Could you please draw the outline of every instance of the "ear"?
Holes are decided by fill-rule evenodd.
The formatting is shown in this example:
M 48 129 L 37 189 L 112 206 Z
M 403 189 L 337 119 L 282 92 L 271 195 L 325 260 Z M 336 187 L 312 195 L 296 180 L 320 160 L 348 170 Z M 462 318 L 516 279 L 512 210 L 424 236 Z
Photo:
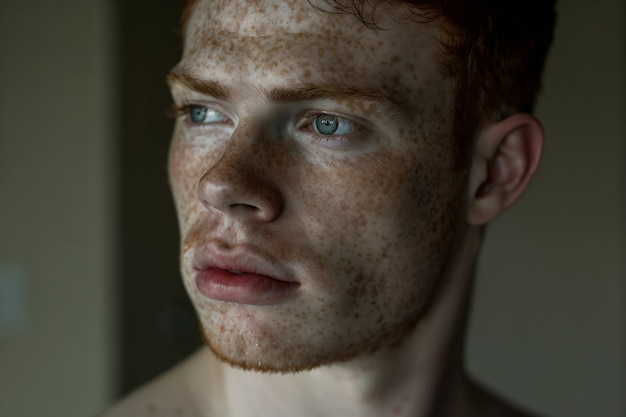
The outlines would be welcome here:
M 543 145 L 543 130 L 539 121 L 530 114 L 518 113 L 498 122 L 486 126 L 478 136 L 475 144 L 470 172 L 469 197 L 467 219 L 469 224 L 478 226 L 487 224 L 507 210 L 524 192 L 537 169 L 541 156 Z

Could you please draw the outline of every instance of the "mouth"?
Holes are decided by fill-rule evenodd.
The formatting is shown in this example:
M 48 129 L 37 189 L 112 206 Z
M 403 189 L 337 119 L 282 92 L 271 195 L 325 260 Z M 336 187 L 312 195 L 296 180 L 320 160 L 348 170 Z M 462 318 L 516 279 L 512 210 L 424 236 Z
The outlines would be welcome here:
M 288 275 L 278 266 L 257 253 L 241 247 L 230 249 L 226 251 L 213 248 L 195 256 L 194 268 L 195 272 L 195 284 L 200 294 L 210 299 L 241 304 L 258 305 L 278 304 L 284 302 L 293 297 L 300 285 L 299 283 L 289 279 Z
M 268 276 L 252 273 L 226 270 L 217 268 L 210 268 L 203 271 L 198 271 L 196 275 L 196 285 L 200 293 L 206 297 L 211 299 L 242 304 L 259 305 L 275 304 L 286 301 L 300 285 L 298 283 L 279 280 Z

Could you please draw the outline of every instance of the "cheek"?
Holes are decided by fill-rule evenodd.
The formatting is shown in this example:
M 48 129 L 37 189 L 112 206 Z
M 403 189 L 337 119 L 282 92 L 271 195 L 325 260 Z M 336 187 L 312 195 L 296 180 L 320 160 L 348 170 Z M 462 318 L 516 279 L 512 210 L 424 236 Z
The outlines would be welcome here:
M 198 183 L 211 159 L 212 150 L 208 148 L 191 145 L 182 138 L 174 136 L 170 147 L 168 159 L 168 169 L 170 185 L 178 215 L 181 231 L 185 232 L 193 218 L 198 215 L 203 206 L 198 198 L 197 191 Z
M 299 169 L 292 177 L 299 186 L 299 197 L 295 211 L 306 214 L 302 221 L 314 261 L 328 274 L 322 274 L 323 284 L 342 288 L 346 295 L 358 299 L 367 294 L 374 296 L 385 288 L 390 291 L 409 275 L 430 281 L 440 272 L 452 241 L 460 210 L 460 182 L 453 173 L 451 159 L 448 153 L 438 150 L 443 144 L 429 150 L 415 145 L 398 151 L 341 160 L 329 160 Z
M 414 146 L 401 152 L 385 152 L 344 159 L 330 159 L 302 164 L 290 172 L 291 188 L 298 193 L 297 206 L 294 211 L 307 214 L 309 227 L 320 228 L 325 222 L 332 225 L 333 235 L 354 235 L 367 231 L 372 233 L 360 235 L 370 240 L 386 240 L 390 238 L 384 228 L 391 228 L 396 233 L 398 228 L 417 227 L 427 219 L 436 218 L 443 202 L 455 197 L 457 181 L 452 174 L 452 165 L 449 159 Z

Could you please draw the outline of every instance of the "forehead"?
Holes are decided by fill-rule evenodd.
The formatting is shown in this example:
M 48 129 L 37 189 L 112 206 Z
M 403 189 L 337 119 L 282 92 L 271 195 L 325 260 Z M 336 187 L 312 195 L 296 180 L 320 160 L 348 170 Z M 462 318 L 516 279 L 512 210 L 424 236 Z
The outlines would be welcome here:
M 273 35 L 280 32 L 287 33 L 292 33 L 304 30 L 309 30 L 318 25 L 322 26 L 326 23 L 319 19 L 321 10 L 333 10 L 327 3 L 324 8 L 312 1 L 302 0 L 195 0 L 196 7 L 193 12 L 192 19 L 199 20 L 200 26 L 209 26 L 214 32 L 226 31 L 235 32 L 245 36 L 257 37 Z
M 439 44 L 439 32 L 435 26 L 417 23 L 410 18 L 411 12 L 404 6 L 381 5 L 375 9 L 375 20 L 379 28 L 369 28 L 351 14 L 339 13 L 324 0 L 198 0 L 190 15 L 185 34 L 185 47 L 179 69 L 201 78 L 209 77 L 219 82 L 239 85 L 262 83 L 267 87 L 302 82 L 345 82 L 373 84 L 396 93 L 417 92 L 434 83 L 444 89 L 437 55 Z
M 375 0 L 360 2 L 366 4 L 356 5 L 360 1 L 351 2 L 344 0 L 188 0 L 183 23 L 187 23 L 190 12 L 194 11 L 195 17 L 201 16 L 205 23 L 211 22 L 215 29 L 224 28 L 252 36 L 262 36 L 271 34 L 277 31 L 296 31 L 300 28 L 312 28 L 318 25 L 323 28 L 332 20 L 343 25 L 344 29 L 348 31 L 355 27 L 359 27 L 364 25 L 373 27 L 379 22 L 389 17 L 397 18 L 396 23 L 407 18 L 416 17 L 421 15 L 416 6 L 401 2 L 394 2 Z M 367 23 L 355 18 L 357 16 L 362 17 Z M 319 19 L 325 15 L 328 19 Z M 349 8 L 343 3 L 350 3 Z M 351 18 L 351 24 L 346 25 Z M 343 19 L 347 15 L 349 19 Z

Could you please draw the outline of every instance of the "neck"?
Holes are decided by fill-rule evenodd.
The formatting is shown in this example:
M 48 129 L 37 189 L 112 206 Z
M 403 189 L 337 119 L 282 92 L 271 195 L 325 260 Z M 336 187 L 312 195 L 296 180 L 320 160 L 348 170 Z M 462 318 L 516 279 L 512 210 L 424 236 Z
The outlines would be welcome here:
M 286 375 L 255 373 L 232 368 L 222 363 L 211 364 L 219 369 L 224 407 L 218 415 L 241 416 L 265 416 L 322 415 L 369 416 L 453 417 L 471 415 L 469 400 L 470 385 L 465 375 L 463 363 L 463 345 L 466 319 L 475 260 L 482 240 L 480 229 L 469 229 L 463 236 L 431 301 L 414 329 L 402 343 L 381 350 L 375 354 L 339 364 L 321 367 L 312 371 Z M 215 362 L 210 353 L 205 352 L 206 361 Z

